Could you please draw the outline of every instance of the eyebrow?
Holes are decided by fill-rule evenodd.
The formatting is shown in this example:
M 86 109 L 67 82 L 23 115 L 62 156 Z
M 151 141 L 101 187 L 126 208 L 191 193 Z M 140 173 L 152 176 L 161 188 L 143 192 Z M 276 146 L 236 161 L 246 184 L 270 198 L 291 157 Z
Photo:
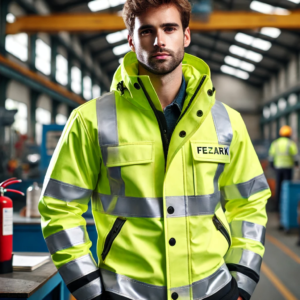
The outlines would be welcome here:
M 175 27 L 179 27 L 179 24 L 175 23 L 164 23 L 162 24 L 158 27 L 162 27 L 161 28 L 170 26 Z M 154 28 L 154 26 L 149 24 L 145 24 L 147 25 L 143 25 L 138 29 L 139 31 L 147 29 Z

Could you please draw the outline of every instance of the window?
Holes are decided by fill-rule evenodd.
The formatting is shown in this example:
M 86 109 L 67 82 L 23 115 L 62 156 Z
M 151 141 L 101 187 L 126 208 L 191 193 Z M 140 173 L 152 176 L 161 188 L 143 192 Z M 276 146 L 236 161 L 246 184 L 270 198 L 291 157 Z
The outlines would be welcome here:
M 23 61 L 27 61 L 28 57 L 28 35 L 25 33 L 18 33 L 20 34 L 11 35 L 7 35 L 5 41 L 5 49 L 12 54 L 18 58 Z
M 35 65 L 37 69 L 46 75 L 50 75 L 51 71 L 51 50 L 50 46 L 40 39 L 37 39 L 36 42 L 36 52 Z
M 39 107 L 39 108 L 36 109 L 36 140 L 37 144 L 41 144 L 42 136 L 42 125 L 44 124 L 46 125 L 51 123 L 51 115 L 50 111 L 47 110 Z
M 75 93 L 80 94 L 81 92 L 81 71 L 78 67 L 74 66 L 71 69 L 71 88 Z
M 9 110 L 17 109 L 18 111 L 15 115 L 15 121 L 12 126 L 12 128 L 16 130 L 22 134 L 26 134 L 27 132 L 28 124 L 27 120 L 28 116 L 27 105 L 24 103 L 20 102 L 10 99 L 6 99 L 5 104 L 5 108 Z
M 83 95 L 86 100 L 90 100 L 92 97 L 92 85 L 91 78 L 89 76 L 85 76 L 83 79 Z
M 93 95 L 93 98 L 96 98 L 100 96 L 101 94 L 101 90 L 100 86 L 96 85 L 93 85 L 92 91 Z
M 68 81 L 68 62 L 66 58 L 60 54 L 59 53 L 56 57 L 56 81 L 63 85 L 67 85 Z
M 67 121 L 67 117 L 66 116 L 61 114 L 57 114 L 56 117 L 55 121 L 57 125 L 58 124 L 61 125 L 65 125 Z

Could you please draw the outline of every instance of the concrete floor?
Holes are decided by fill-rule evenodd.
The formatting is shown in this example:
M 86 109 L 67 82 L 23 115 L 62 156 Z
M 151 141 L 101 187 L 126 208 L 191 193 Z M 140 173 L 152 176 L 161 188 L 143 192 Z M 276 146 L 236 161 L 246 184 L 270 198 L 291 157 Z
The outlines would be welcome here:
M 269 213 L 269 219 L 267 227 L 266 246 L 266 250 L 261 271 L 260 281 L 251 299 L 252 300 L 300 300 L 300 247 L 296 246 L 298 235 L 297 231 L 287 234 L 276 229 L 278 225 L 275 213 Z

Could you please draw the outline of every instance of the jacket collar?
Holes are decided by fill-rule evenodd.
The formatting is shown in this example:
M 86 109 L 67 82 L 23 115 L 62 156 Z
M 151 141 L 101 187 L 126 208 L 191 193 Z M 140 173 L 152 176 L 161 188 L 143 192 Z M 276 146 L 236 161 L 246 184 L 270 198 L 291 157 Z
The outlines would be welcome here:
M 156 108 L 162 112 L 162 108 L 160 102 L 151 82 L 149 76 L 143 75 L 138 75 L 138 61 L 134 52 L 130 52 L 125 55 L 122 63 L 115 73 L 111 87 L 111 91 L 117 90 L 118 83 L 122 81 L 126 89 L 123 96 L 133 103 L 135 105 L 143 109 L 151 109 L 143 91 L 140 85 L 141 82 L 149 95 Z M 186 83 L 186 99 L 191 99 L 192 95 L 195 93 L 200 81 L 200 78 L 206 75 L 205 85 L 212 86 L 210 78 L 210 70 L 207 64 L 202 60 L 189 54 L 185 53 L 182 63 L 182 68 Z M 184 102 L 183 110 L 185 109 L 189 101 Z M 214 99 L 214 97 L 209 99 L 210 100 Z

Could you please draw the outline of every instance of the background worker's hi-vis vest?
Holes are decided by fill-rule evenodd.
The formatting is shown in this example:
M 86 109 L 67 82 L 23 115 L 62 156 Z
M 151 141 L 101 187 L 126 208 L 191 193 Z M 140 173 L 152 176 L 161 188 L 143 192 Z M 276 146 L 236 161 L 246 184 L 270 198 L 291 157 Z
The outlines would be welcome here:
M 238 293 L 237 287 L 245 299 L 249 299 L 259 279 L 260 267 L 264 250 L 264 238 L 266 221 L 265 204 L 271 194 L 242 119 L 238 113 L 215 99 L 208 66 L 200 59 L 186 54 L 183 61 L 183 73 L 187 83 L 186 96 L 182 113 L 170 141 L 167 141 L 162 108 L 148 76 L 138 76 L 138 64 L 135 54 L 131 52 L 125 56 L 122 66 L 116 72 L 112 86 L 112 92 L 90 101 L 73 111 L 53 156 L 47 173 L 39 209 L 41 213 L 43 233 L 53 260 L 69 289 L 78 300 L 102 299 L 105 292 L 113 299 L 156 300 L 176 299 L 183 300 L 194 299 L 237 299 Z M 98 236 L 97 248 L 99 261 L 96 265 L 89 249 L 91 245 L 82 215 L 86 211 L 90 197 Z M 224 213 L 220 204 L 221 193 L 226 201 L 226 212 Z
M 272 143 L 269 152 L 269 161 L 273 163 L 275 168 L 281 169 L 284 168 L 293 168 L 296 161 L 297 163 L 298 159 L 297 157 L 298 151 L 296 143 L 289 138 L 285 137 L 280 137 Z

